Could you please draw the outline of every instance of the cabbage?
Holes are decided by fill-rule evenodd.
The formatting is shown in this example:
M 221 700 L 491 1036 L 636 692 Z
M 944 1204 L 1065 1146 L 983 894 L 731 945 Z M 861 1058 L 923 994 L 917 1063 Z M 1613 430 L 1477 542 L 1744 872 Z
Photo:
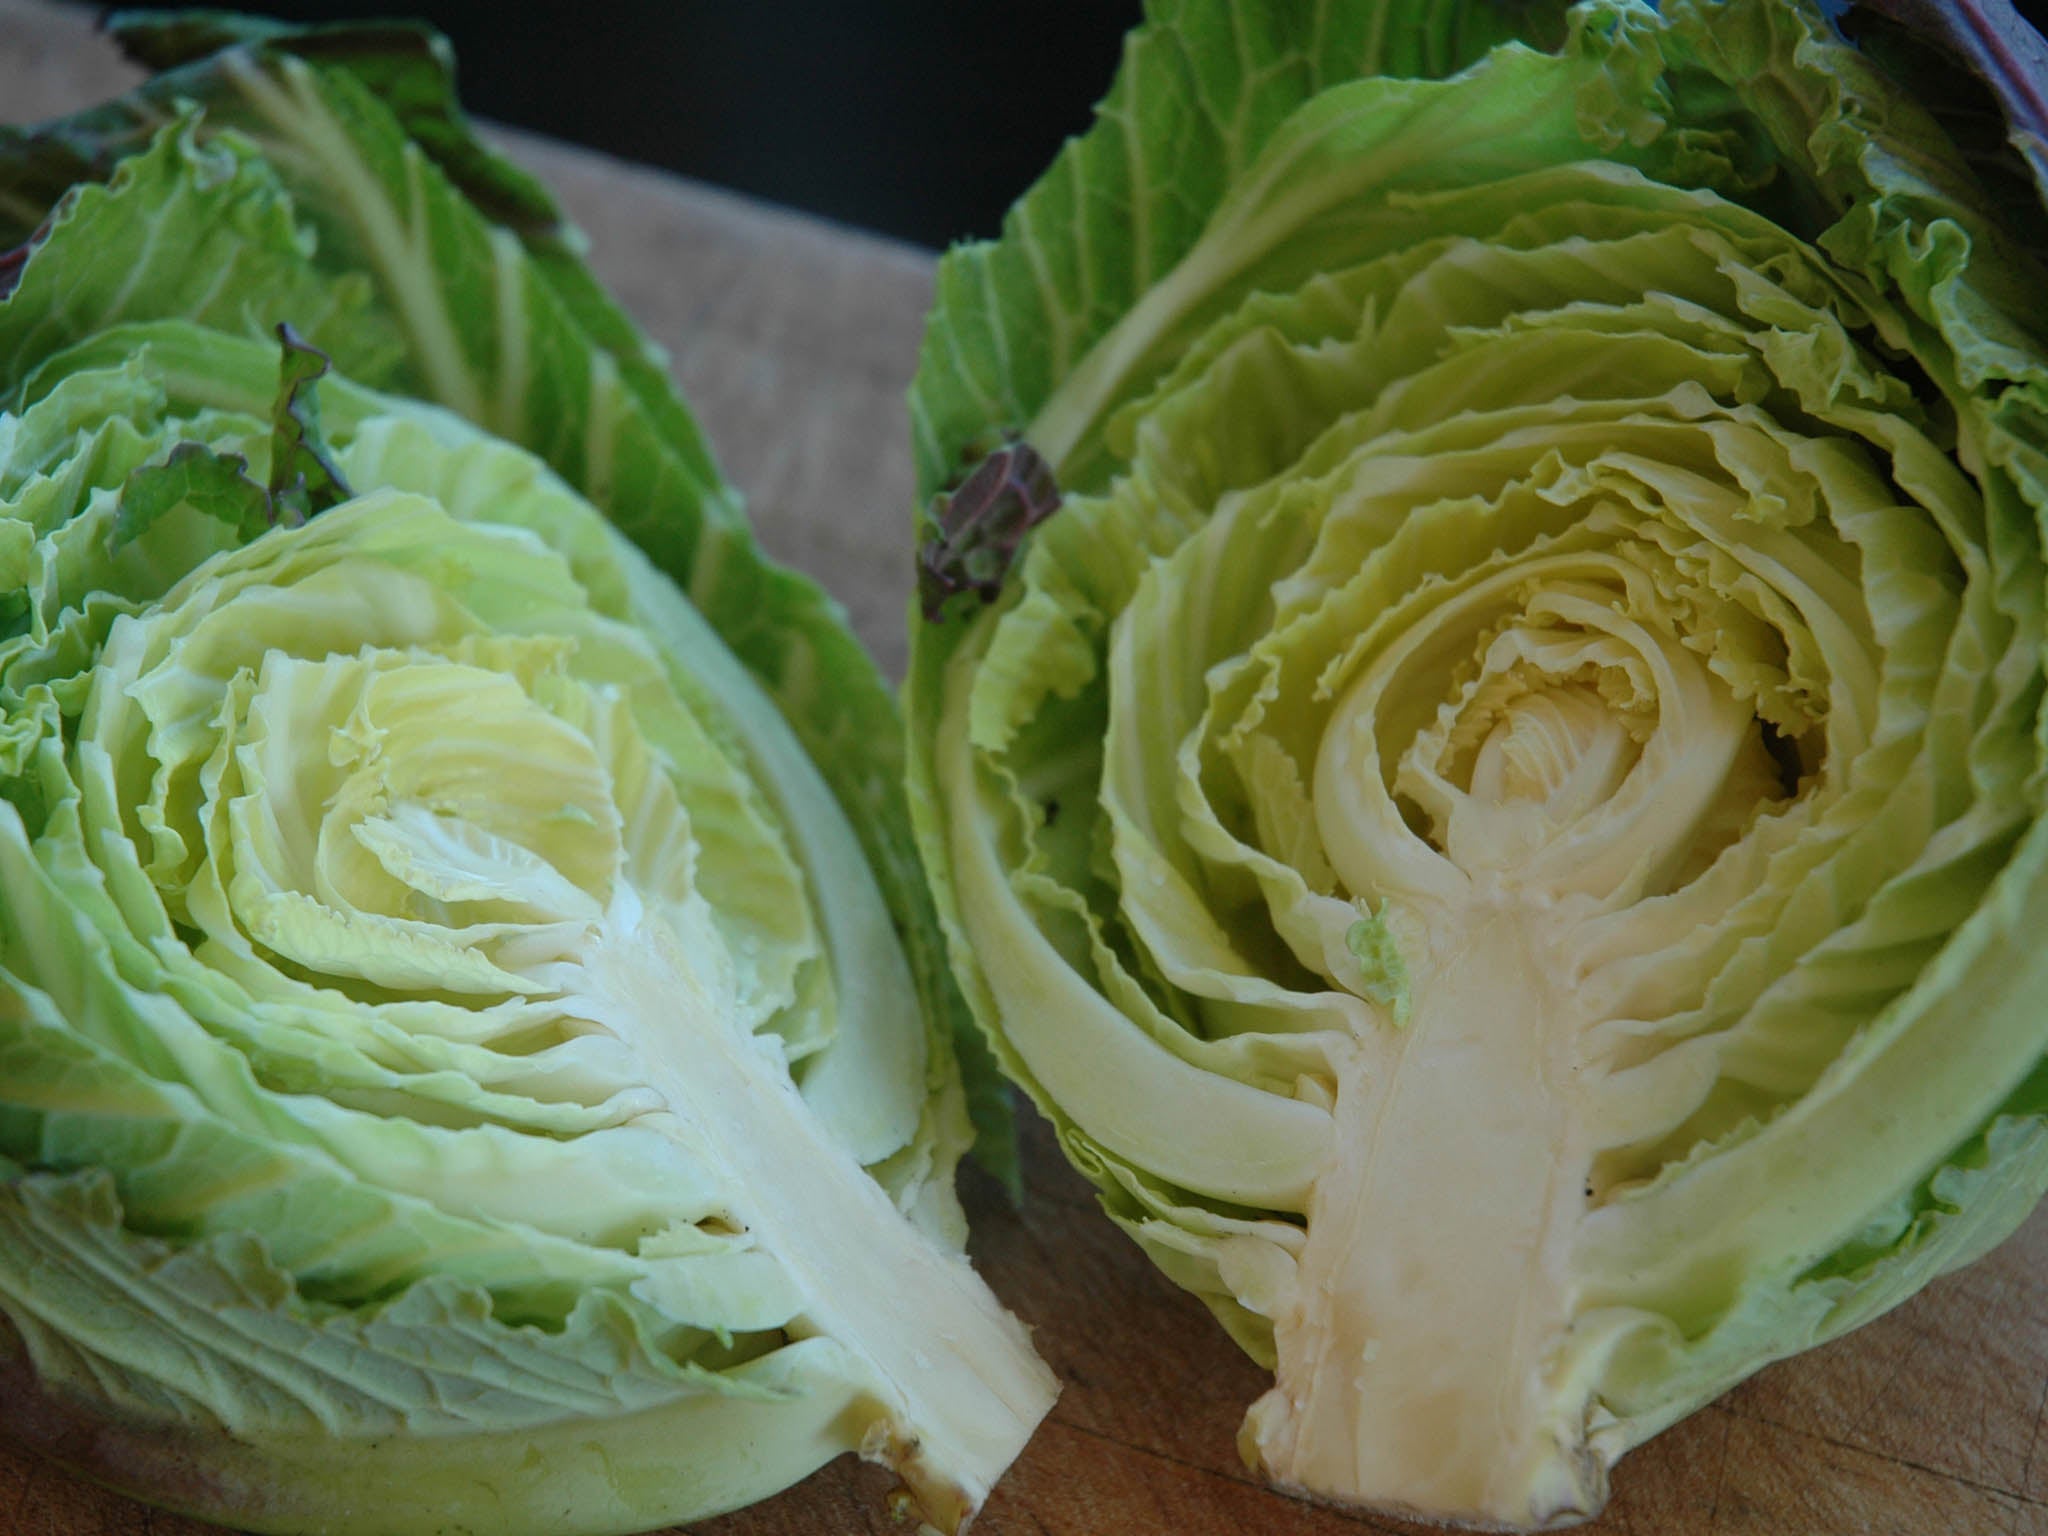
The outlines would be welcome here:
M 2048 429 L 2042 214 L 2022 161 L 1980 141 L 1985 181 L 1915 99 L 1803 0 L 1525 5 L 1394 0 L 1304 7 L 1154 0 L 1095 123 L 1014 209 L 999 240 L 947 256 L 913 392 L 925 600 L 909 685 L 914 813 L 964 988 L 998 1050 L 1117 1222 L 1277 1377 L 1246 1417 L 1239 1447 L 1271 1480 L 1318 1497 L 1497 1528 L 1540 1528 L 1597 1512 L 1617 1457 L 1766 1363 L 1855 1327 L 2006 1236 L 2048 1186 L 2048 837 L 2043 659 Z M 1935 102 L 1968 129 L 1974 100 Z
M 384 1535 L 636 1532 L 757 1500 L 849 1449 L 892 1466 L 933 1525 L 961 1526 L 1051 1403 L 1052 1379 L 966 1261 L 952 1173 L 972 1133 L 947 1025 L 953 1001 L 909 843 L 891 701 L 829 602 L 810 583 L 766 564 L 657 358 L 590 281 L 546 195 L 467 136 L 435 38 L 409 30 L 283 32 L 204 19 L 132 25 L 130 42 L 173 70 L 112 107 L 1 139 L 0 467 L 0 1430 L 132 1492 L 256 1531 Z

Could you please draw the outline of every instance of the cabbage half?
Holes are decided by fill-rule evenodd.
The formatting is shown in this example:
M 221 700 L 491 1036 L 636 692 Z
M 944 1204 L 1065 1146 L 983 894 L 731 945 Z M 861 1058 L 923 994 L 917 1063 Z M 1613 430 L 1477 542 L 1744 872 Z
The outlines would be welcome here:
M 1051 1378 L 967 1264 L 952 1175 L 972 1132 L 947 1030 L 949 992 L 907 838 L 890 701 L 826 598 L 761 558 L 658 361 L 589 281 L 544 196 L 463 133 L 433 40 L 418 33 L 319 32 L 237 44 L 208 23 L 138 36 L 200 57 L 115 106 L 1 142 L 0 370 L 0 1430 L 141 1495 L 263 1532 L 518 1534 L 638 1531 L 757 1500 L 848 1449 L 892 1465 L 932 1524 L 963 1524 L 1051 1402 Z
M 1112 1216 L 1278 1377 L 1246 1417 L 1240 1449 L 1277 1483 L 1321 1497 L 1505 1529 L 1566 1523 L 1600 1509 L 1616 1457 L 1764 1364 L 1860 1324 L 2007 1235 L 2048 1183 L 2048 863 L 2042 695 L 2048 369 L 2033 189 L 1991 197 L 1933 120 L 1809 6 L 1784 0 L 1531 7 L 1158 1 L 1099 116 L 986 244 L 948 256 L 912 400 L 927 517 L 910 697 L 915 815 L 970 1002 Z

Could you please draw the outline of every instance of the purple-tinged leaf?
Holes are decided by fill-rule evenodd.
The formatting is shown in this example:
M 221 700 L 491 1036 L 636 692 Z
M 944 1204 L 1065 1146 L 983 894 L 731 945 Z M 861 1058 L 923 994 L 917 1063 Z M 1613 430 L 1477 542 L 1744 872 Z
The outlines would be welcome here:
M 9 249 L 0 250 L 0 302 L 9 297 L 18 285 L 33 251 L 50 234 L 51 222 L 46 218 L 28 237 Z
M 272 502 L 272 520 L 294 527 L 352 494 L 324 442 L 319 423 L 316 382 L 331 370 L 330 357 L 307 341 L 286 322 L 275 327 L 282 346 L 279 394 L 273 406 L 271 460 L 268 491 Z
M 321 437 L 314 384 L 330 371 L 330 359 L 285 323 L 275 327 L 282 346 L 279 392 L 273 407 L 270 473 L 267 486 L 250 477 L 246 458 L 190 441 L 178 443 L 162 462 L 139 467 L 127 477 L 110 537 L 115 548 L 131 543 L 166 515 L 182 506 L 228 525 L 246 542 L 277 526 L 297 526 L 352 494 Z
M 988 453 L 957 487 L 934 498 L 928 528 L 918 553 L 918 587 L 922 611 L 927 621 L 939 622 L 951 598 L 972 591 L 986 603 L 995 599 L 1027 533 L 1059 509 L 1061 498 L 1050 464 L 1026 442 L 1012 441 Z
M 1992 91 L 2005 115 L 2010 142 L 2028 164 L 2044 204 L 2048 204 L 2048 42 L 2015 8 L 2011 0 L 1858 0 L 1853 8 L 1881 16 L 1909 33 L 1961 58 Z

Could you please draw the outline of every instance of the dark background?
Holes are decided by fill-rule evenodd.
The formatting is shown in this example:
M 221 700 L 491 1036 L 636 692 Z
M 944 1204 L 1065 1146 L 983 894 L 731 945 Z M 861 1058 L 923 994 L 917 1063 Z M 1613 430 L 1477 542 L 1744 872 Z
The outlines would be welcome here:
M 1036 180 L 1066 138 L 1084 130 L 1114 74 L 1123 35 L 1140 18 L 1141 0 L 590 0 L 549 0 L 544 5 L 484 0 L 242 0 L 243 7 L 298 21 L 419 15 L 439 26 L 456 44 L 464 102 L 469 111 L 932 247 L 995 234 L 1008 204 Z M 2041 26 L 2048 0 L 2017 0 L 2019 11 Z M 175 0 L 132 8 L 179 9 Z
M 245 8 L 299 21 L 416 15 L 438 25 L 455 44 L 467 110 L 930 246 L 996 234 L 1003 211 L 1040 174 L 1065 138 L 1085 130 L 1114 73 L 1123 34 L 1139 20 L 1140 0 L 598 0 L 526 5 L 472 0 L 247 0 Z

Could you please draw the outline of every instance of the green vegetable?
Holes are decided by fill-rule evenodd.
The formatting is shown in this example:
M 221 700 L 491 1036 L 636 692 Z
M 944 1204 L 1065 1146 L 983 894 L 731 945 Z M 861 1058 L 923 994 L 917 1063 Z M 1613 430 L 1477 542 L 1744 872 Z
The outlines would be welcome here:
M 949 1036 L 952 995 L 908 840 L 894 714 L 879 679 L 818 589 L 766 564 L 653 352 L 594 286 L 545 195 L 461 129 L 437 38 L 403 29 L 284 32 L 204 18 L 126 24 L 138 49 L 176 68 L 112 107 L 1 139 L 0 480 L 0 1429 L 141 1495 L 253 1530 L 388 1535 L 636 1532 L 757 1500 L 849 1449 L 893 1466 L 933 1525 L 963 1524 L 1051 1403 L 1052 1379 L 967 1264 L 952 1174 L 972 1132 Z
M 1290 6 L 1155 0 L 1096 122 L 1015 208 L 1000 240 L 946 258 L 912 402 L 936 621 L 917 625 L 909 695 L 914 813 L 961 979 L 1006 1068 L 1035 1098 L 1112 1216 L 1278 1377 L 1247 1416 L 1240 1447 L 1275 1482 L 1336 1500 L 1520 1530 L 1597 1512 L 1618 1456 L 1755 1370 L 1867 1320 L 2008 1234 L 2048 1185 L 2048 721 L 2043 718 L 2048 399 L 2043 220 L 2022 161 L 1990 136 L 1966 159 L 1913 97 L 1802 0 L 1512 5 L 1456 0 Z M 1040 461 L 1030 503 L 1059 509 L 999 546 L 1007 569 L 953 568 L 954 494 L 993 443 Z

